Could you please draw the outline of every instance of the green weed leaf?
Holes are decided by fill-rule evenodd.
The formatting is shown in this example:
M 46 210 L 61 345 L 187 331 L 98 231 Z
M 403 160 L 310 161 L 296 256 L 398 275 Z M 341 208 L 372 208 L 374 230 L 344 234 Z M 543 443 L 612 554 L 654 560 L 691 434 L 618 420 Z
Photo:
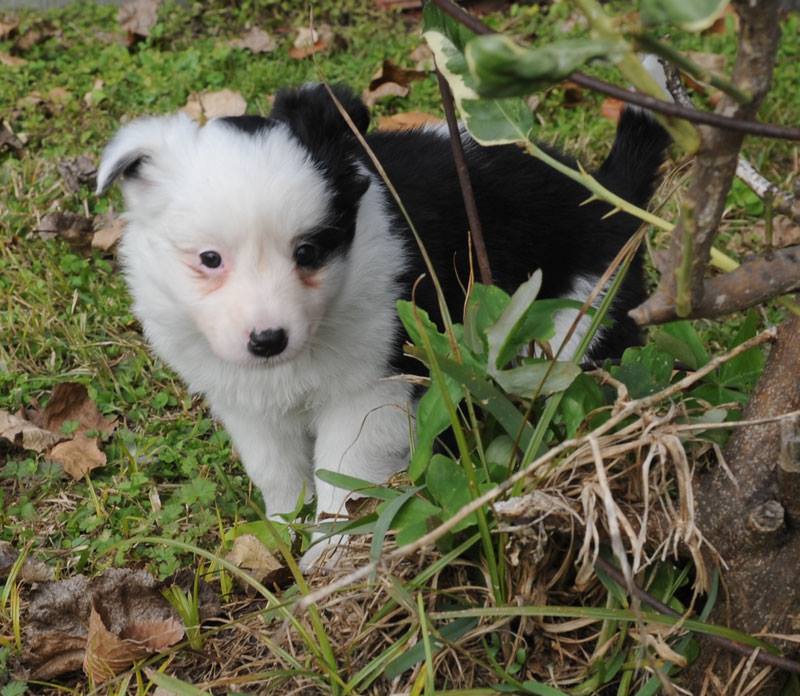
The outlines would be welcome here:
M 436 454 L 431 460 L 427 471 L 426 482 L 428 492 L 431 496 L 441 507 L 447 517 L 451 517 L 471 501 L 468 479 L 462 467 L 451 458 Z M 452 531 L 457 532 L 477 524 L 477 518 L 474 513 L 461 521 Z
M 566 390 L 581 371 L 579 366 L 572 362 L 556 361 L 536 361 L 527 363 L 519 367 L 499 371 L 493 376 L 499 385 L 508 393 L 527 398 L 534 398 L 540 396 L 546 396 Z

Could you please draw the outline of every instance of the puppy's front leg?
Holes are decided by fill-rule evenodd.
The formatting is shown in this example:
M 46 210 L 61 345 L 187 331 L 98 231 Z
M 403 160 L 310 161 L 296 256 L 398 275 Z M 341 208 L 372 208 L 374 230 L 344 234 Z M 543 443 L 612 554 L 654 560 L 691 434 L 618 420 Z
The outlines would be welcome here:
M 262 492 L 267 516 L 273 516 L 293 511 L 304 487 L 309 498 L 314 488 L 312 477 L 312 440 L 307 419 L 289 414 L 278 417 L 249 412 L 242 409 L 230 410 L 215 409 L 215 413 L 223 422 L 232 439 L 247 473 Z
M 360 393 L 341 395 L 318 414 L 314 462 L 315 472 L 323 469 L 337 472 L 376 483 L 384 483 L 395 473 L 407 465 L 409 446 L 408 412 L 411 398 L 411 387 L 402 381 L 378 381 Z M 316 478 L 315 485 L 317 496 L 317 516 L 346 514 L 345 502 L 352 494 Z M 301 567 L 308 570 L 326 549 L 342 542 L 342 536 L 338 535 L 324 542 L 315 544 L 302 558 Z

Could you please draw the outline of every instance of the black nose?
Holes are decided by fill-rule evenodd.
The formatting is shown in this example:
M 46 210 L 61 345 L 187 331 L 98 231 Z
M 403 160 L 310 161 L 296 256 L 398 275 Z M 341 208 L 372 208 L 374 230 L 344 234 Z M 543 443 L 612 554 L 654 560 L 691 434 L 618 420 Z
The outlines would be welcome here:
M 280 354 L 286 347 L 288 343 L 288 337 L 286 331 L 282 328 L 277 329 L 269 329 L 259 332 L 253 330 L 250 335 L 248 345 L 249 352 L 259 357 L 270 357 Z

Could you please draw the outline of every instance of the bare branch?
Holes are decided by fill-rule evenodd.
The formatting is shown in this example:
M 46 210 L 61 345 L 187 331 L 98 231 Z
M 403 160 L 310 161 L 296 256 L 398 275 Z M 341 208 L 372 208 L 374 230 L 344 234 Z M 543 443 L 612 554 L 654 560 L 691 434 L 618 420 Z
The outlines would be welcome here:
M 691 312 L 686 318 L 714 318 L 745 309 L 800 288 L 800 244 L 772 251 L 769 255 L 759 256 L 745 262 L 734 271 L 704 280 L 702 300 L 692 306 Z M 674 301 L 658 291 L 645 303 L 630 312 L 630 316 L 641 326 L 668 322 L 678 318 Z
M 800 201 L 794 196 L 782 190 L 762 176 L 746 158 L 740 156 L 736 172 L 737 176 L 761 198 L 771 198 L 774 211 L 784 214 L 796 222 L 800 223 Z
M 469 223 L 471 236 L 474 246 L 482 283 L 486 285 L 492 285 L 492 277 L 489 259 L 467 164 L 465 158 L 461 136 L 456 114 L 453 95 L 447 82 L 437 68 L 436 73 L 445 113 L 456 170 Z
M 722 302 L 750 306 L 755 303 L 743 299 L 737 303 L 729 295 L 704 297 L 706 287 L 704 277 L 712 246 L 736 169 L 743 133 L 700 127 L 701 145 L 695 161 L 692 182 L 685 199 L 686 206 L 694 211 L 691 244 L 687 244 L 684 224 L 678 224 L 673 233 L 669 254 L 668 272 L 663 275 L 657 291 L 642 305 L 630 314 L 639 323 L 647 323 L 664 313 L 665 308 L 675 304 L 677 289 L 677 269 L 689 270 L 690 301 L 681 303 L 681 316 L 698 316 L 711 310 L 716 317 L 724 312 L 712 310 Z M 737 7 L 740 18 L 739 47 L 732 80 L 753 95 L 753 102 L 739 106 L 732 98 L 724 96 L 716 112 L 747 120 L 753 117 L 770 87 L 779 36 L 777 3 L 771 0 L 738 0 Z M 729 290 L 737 290 L 740 286 L 729 279 L 723 281 Z M 749 289 L 743 285 L 744 294 L 749 294 Z M 762 279 L 762 288 L 767 281 Z

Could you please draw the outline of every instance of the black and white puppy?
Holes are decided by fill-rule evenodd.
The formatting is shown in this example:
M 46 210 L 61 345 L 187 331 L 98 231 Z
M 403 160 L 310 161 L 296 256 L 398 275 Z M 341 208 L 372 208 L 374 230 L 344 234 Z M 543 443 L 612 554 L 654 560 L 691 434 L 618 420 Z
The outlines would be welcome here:
M 104 152 L 98 176 L 98 193 L 121 176 L 128 222 L 120 252 L 135 311 L 155 352 L 181 375 L 192 391 L 202 393 L 228 430 L 250 477 L 262 492 L 268 515 L 291 512 L 303 490 L 316 493 L 318 512 L 341 513 L 347 493 L 313 477 L 316 469 L 329 469 L 380 483 L 407 464 L 412 386 L 392 376 L 419 370 L 419 365 L 402 357 L 404 334 L 394 311 L 397 298 L 410 298 L 411 284 L 425 271 L 416 244 L 385 187 L 323 86 L 311 84 L 279 92 L 269 118 L 250 116 L 216 119 L 201 127 L 183 114 L 141 119 L 123 127 Z M 543 296 L 584 300 L 609 262 L 636 229 L 638 221 L 622 213 L 603 219 L 609 206 L 598 202 L 582 206 L 587 190 L 513 146 L 483 148 L 465 135 L 466 155 L 496 283 L 510 293 L 539 267 L 543 272 Z M 468 229 L 446 129 L 438 127 L 399 132 L 378 132 L 365 136 L 404 201 L 433 261 L 454 317 L 460 320 L 468 274 Z M 646 204 L 668 140 L 666 132 L 646 115 L 630 110 L 623 112 L 612 151 L 596 175 L 605 186 L 638 205 Z M 626 312 L 643 298 L 642 271 L 637 259 L 613 305 L 613 324 L 592 345 L 592 357 L 616 355 L 639 338 Z M 366 134 L 369 118 L 367 108 L 345 88 L 335 90 L 358 128 Z M 431 283 L 425 280 L 416 291 L 416 301 L 435 318 L 439 317 Z M 567 310 L 557 317 L 556 349 L 576 314 Z M 584 325 L 565 348 L 567 357 L 586 330 Z M 319 553 L 319 544 L 303 558 L 308 567 Z

